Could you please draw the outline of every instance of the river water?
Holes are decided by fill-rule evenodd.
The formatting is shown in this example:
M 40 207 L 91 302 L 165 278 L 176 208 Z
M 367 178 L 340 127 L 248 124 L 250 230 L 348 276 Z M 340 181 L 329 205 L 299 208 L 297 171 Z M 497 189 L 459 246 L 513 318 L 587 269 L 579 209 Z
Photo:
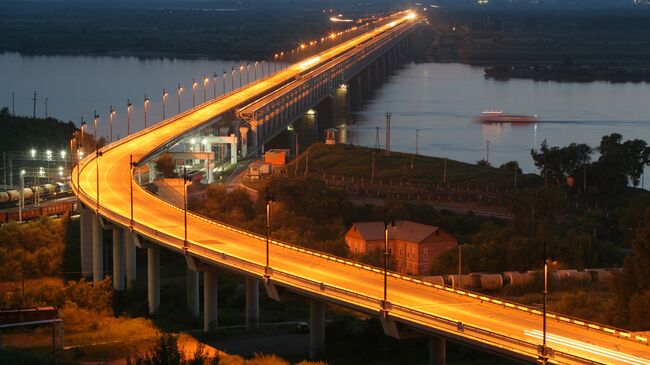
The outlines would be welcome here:
M 375 146 L 376 127 L 381 127 L 380 144 L 384 145 L 385 115 L 388 109 L 392 114 L 391 143 L 393 151 L 415 152 L 416 129 L 419 129 L 419 153 L 427 155 L 442 156 L 472 163 L 487 157 L 493 165 L 516 159 L 527 173 L 536 171 L 529 153 L 545 139 L 552 145 L 562 146 L 574 142 L 596 146 L 603 135 L 618 132 L 626 138 L 639 138 L 650 142 L 650 83 L 613 84 L 605 82 L 580 83 L 539 82 L 527 80 L 498 81 L 484 78 L 482 69 L 461 64 L 429 63 L 408 63 L 395 70 L 373 94 L 351 106 L 349 111 L 337 114 L 336 122 L 342 141 L 369 146 Z M 162 88 L 168 89 L 166 116 L 174 115 L 178 107 L 176 93 L 179 81 L 184 88 L 181 98 L 181 110 L 192 105 L 192 78 L 197 80 L 195 103 L 203 102 L 203 74 L 210 77 L 206 90 L 207 98 L 211 97 L 214 91 L 211 75 L 239 66 L 239 62 L 212 60 L 146 59 L 131 57 L 42 56 L 23 56 L 13 53 L 0 54 L 0 106 L 12 107 L 11 93 L 15 95 L 16 114 L 31 115 L 33 111 L 33 92 L 37 92 L 36 115 L 44 116 L 44 98 L 48 97 L 48 112 L 50 116 L 79 123 L 80 117 L 91 120 L 95 109 L 100 116 L 100 130 L 107 134 L 107 117 L 110 104 L 117 110 L 114 119 L 114 134 L 123 136 L 126 132 L 126 99 L 133 101 L 132 130 L 140 129 L 144 124 L 144 94 L 150 98 L 147 116 L 149 123 L 162 119 Z M 509 113 L 539 115 L 540 123 L 526 125 L 489 125 L 478 123 L 475 118 L 485 109 L 499 109 Z M 223 82 L 217 82 L 216 95 L 223 93 Z M 234 86 L 238 87 L 239 79 L 235 75 Z M 232 83 L 226 82 L 226 91 L 230 90 Z M 250 80 L 254 77 L 251 66 Z M 246 82 L 246 73 L 241 79 Z

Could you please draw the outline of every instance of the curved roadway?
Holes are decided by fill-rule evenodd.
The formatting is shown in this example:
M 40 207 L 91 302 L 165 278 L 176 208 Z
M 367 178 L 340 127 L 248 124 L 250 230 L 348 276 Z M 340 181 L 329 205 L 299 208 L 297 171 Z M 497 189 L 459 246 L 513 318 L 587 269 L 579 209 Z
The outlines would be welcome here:
M 81 171 L 73 171 L 72 185 L 79 199 L 91 208 L 96 209 L 97 188 L 99 184 L 99 214 L 122 227 L 130 226 L 130 187 L 133 183 L 134 231 L 140 236 L 174 250 L 183 252 L 183 211 L 151 195 L 135 182 L 129 167 L 129 158 L 140 161 L 169 141 L 256 97 L 260 97 L 305 70 L 305 63 L 291 66 L 257 82 L 116 142 L 102 149 L 103 156 L 99 158 L 99 178 L 97 183 L 97 161 L 93 153 L 81 162 Z M 437 334 L 529 360 L 536 357 L 537 346 L 541 341 L 541 316 L 526 308 L 516 308 L 463 292 L 457 293 L 447 289 L 393 275 L 388 282 L 388 301 L 393 304 L 388 316 L 425 332 Z M 379 270 L 276 243 L 270 248 L 270 265 L 273 269 L 271 280 L 295 291 L 369 313 L 380 314 L 380 300 L 383 296 L 383 275 Z M 555 319 L 548 319 L 549 344 L 556 352 L 555 359 L 562 363 L 587 363 L 591 361 L 601 363 L 650 365 L 650 347 L 627 333 L 612 335 L 600 329 L 589 328 L 588 324 L 578 325 Z M 188 221 L 189 254 L 214 264 L 261 278 L 265 259 L 265 239 L 190 214 Z M 388 32 L 398 24 L 413 22 L 412 17 L 401 14 L 394 21 L 319 54 L 321 60 L 330 60 L 358 44 L 372 40 L 372 36 L 382 32 Z

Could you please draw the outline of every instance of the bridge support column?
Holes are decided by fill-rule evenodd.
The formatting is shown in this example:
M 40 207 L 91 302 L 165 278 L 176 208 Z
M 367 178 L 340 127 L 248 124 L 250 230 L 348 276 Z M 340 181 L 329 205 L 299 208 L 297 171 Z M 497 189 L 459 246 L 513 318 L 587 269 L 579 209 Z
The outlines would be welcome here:
M 193 318 L 198 318 L 199 314 L 199 273 L 193 270 L 189 267 L 187 267 L 186 285 L 187 293 L 187 301 L 188 309 Z
M 136 278 L 137 267 L 136 262 L 136 247 L 133 241 L 132 232 L 128 229 L 124 229 L 123 234 L 124 239 L 125 261 L 125 270 L 126 288 L 129 289 L 133 288 Z
M 248 276 L 245 280 L 246 299 L 246 319 L 245 317 L 246 327 L 247 331 L 250 331 L 259 328 L 259 280 L 255 278 L 248 278 Z
M 89 208 L 85 207 L 78 201 L 78 205 L 80 210 L 80 252 L 82 276 L 88 278 L 92 276 L 93 263 L 92 245 L 93 247 L 92 238 L 93 214 Z
M 309 326 L 310 334 L 310 358 L 313 359 L 318 358 L 324 352 L 325 342 L 325 308 L 323 302 L 312 299 L 310 302 L 310 322 Z
M 218 277 L 216 272 L 212 271 L 205 271 L 204 274 L 204 332 L 208 332 L 216 330 L 217 326 L 217 311 L 218 307 L 217 302 L 217 297 Z
M 156 176 L 155 164 L 153 163 L 149 163 L 147 164 L 148 170 L 148 182 L 151 183 L 155 180 Z
M 160 304 L 160 256 L 159 247 L 150 244 L 147 250 L 147 262 L 148 274 L 147 278 L 148 286 L 147 284 L 148 298 L 149 314 L 155 314 L 159 308 Z
M 103 270 L 103 264 L 104 260 L 103 253 L 103 229 L 99 220 L 100 216 L 97 214 L 92 214 L 92 250 L 93 266 L 92 264 L 93 272 L 93 281 L 97 282 L 102 280 L 104 275 Z
M 428 340 L 428 350 L 429 354 L 428 359 L 428 365 L 446 365 L 446 341 L 444 338 L 435 336 L 430 336 Z
M 248 153 L 247 149 L 248 147 L 248 132 L 249 128 L 247 127 L 240 127 L 239 129 L 240 133 L 241 149 L 241 156 L 242 158 L 246 158 Z M 234 149 L 235 153 L 236 153 L 236 148 Z
M 114 228 L 112 233 L 113 245 L 113 286 L 114 290 L 121 291 L 125 289 L 124 282 L 125 271 L 124 268 L 124 253 L 123 228 Z

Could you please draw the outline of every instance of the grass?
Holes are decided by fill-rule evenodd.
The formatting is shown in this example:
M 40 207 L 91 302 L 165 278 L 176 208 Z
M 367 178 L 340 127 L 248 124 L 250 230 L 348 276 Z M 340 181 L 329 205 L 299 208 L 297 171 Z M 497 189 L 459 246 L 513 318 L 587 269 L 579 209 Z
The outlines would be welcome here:
M 321 143 L 310 146 L 299 158 L 300 173 L 304 172 L 307 153 L 309 157 L 309 173 L 317 175 L 327 174 L 371 178 L 373 153 L 375 157 L 375 177 L 387 181 L 391 179 L 396 182 L 400 180 L 442 185 L 444 180 L 444 172 L 446 163 L 446 177 L 449 184 L 454 187 L 459 185 L 463 188 L 469 184 L 470 187 L 488 188 L 497 187 L 501 189 L 512 189 L 514 182 L 514 173 L 510 170 L 472 164 L 438 157 L 420 156 L 404 153 L 392 152 L 390 157 L 383 156 L 385 151 L 371 148 L 341 144 L 335 145 L 326 145 Z M 517 187 L 541 185 L 542 179 L 537 174 L 517 174 Z M 292 161 L 286 169 L 291 172 L 295 170 L 295 161 Z M 410 167 L 413 160 L 413 168 Z

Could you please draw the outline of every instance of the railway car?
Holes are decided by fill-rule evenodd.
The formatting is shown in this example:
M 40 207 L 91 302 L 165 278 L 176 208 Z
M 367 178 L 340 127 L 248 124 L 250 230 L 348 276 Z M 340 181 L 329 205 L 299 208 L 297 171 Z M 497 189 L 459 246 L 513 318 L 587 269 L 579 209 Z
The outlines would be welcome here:
M 64 202 L 66 203 L 61 203 L 29 208 L 23 210 L 22 215 L 23 221 L 28 220 L 37 219 L 43 216 L 60 216 L 68 212 L 72 212 L 76 211 L 76 202 Z M 18 211 L 12 211 L 10 212 L 0 212 L 0 224 L 12 221 L 19 221 L 19 215 Z

